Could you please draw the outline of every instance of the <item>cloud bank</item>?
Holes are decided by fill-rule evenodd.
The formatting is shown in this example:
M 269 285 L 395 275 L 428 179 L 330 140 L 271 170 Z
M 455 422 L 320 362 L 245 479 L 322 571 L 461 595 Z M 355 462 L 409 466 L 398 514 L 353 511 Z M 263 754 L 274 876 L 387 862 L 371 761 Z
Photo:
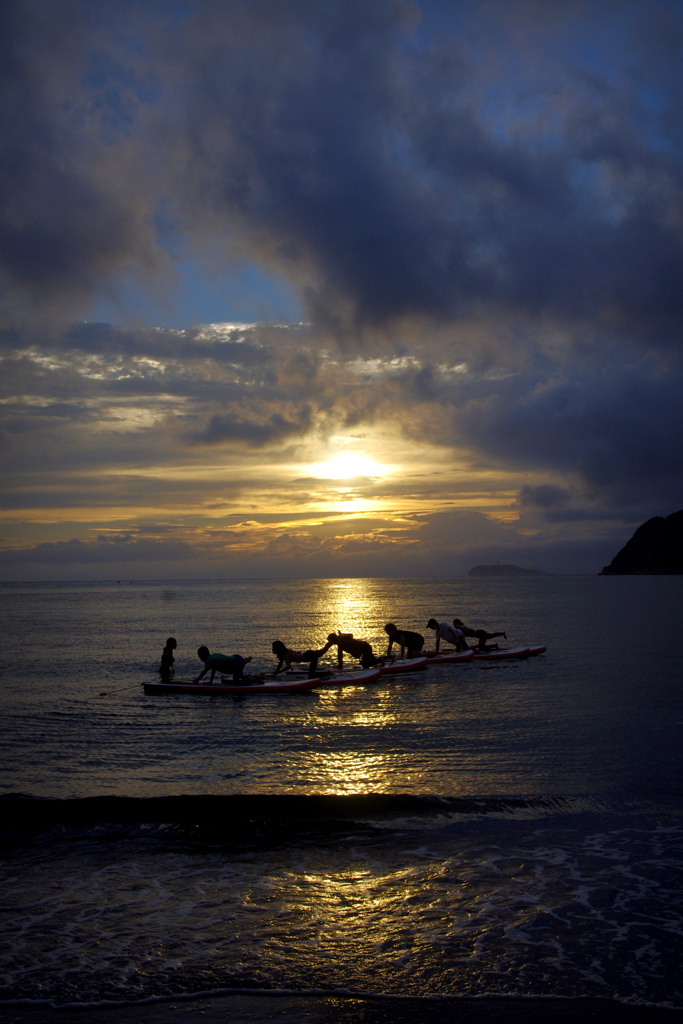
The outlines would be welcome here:
M 444 516 L 457 536 L 443 538 L 454 572 L 472 558 L 541 559 L 545 568 L 598 570 L 642 519 L 682 507 L 683 173 L 681 119 L 683 17 L 677 4 L 496 3 L 280 2 L 264 0 L 140 5 L 28 1 L 3 4 L 0 183 L 0 352 L 3 366 L 0 445 L 4 476 L 3 565 L 105 564 L 116 545 L 97 540 L 100 529 L 143 531 L 124 543 L 130 564 L 221 562 L 226 571 L 339 572 L 404 566 L 406 575 L 439 565 L 426 524 Z M 152 322 L 116 325 L 79 321 L 99 298 L 123 296 L 130 285 L 170 302 L 186 261 L 200 261 L 217 280 L 245 264 L 285 277 L 305 312 L 306 323 L 162 327 Z M 382 470 L 336 481 L 310 469 L 338 451 L 369 453 Z M 371 512 L 386 525 L 372 529 L 362 517 Z M 233 520 L 259 523 L 238 531 Z

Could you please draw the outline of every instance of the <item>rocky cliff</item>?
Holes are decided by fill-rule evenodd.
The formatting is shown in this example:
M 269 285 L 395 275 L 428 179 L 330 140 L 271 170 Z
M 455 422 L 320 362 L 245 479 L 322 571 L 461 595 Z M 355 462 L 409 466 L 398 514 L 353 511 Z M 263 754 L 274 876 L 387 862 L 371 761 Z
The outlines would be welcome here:
M 666 517 L 655 517 L 647 521 L 637 529 L 632 537 L 618 553 L 609 565 L 604 567 L 599 574 L 604 575 L 629 574 L 683 574 L 683 509 Z

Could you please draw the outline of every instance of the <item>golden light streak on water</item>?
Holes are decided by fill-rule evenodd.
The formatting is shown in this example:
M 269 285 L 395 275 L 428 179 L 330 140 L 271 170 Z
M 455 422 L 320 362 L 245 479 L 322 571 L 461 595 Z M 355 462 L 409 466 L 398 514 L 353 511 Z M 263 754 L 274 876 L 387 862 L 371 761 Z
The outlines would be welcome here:
M 360 794 L 380 791 L 386 783 L 386 779 L 390 766 L 391 757 L 386 755 L 346 751 L 340 752 L 316 751 L 309 755 L 311 774 L 316 778 L 320 793 L 342 795 L 346 793 Z
M 368 580 L 360 579 L 331 579 L 322 582 L 327 584 L 321 604 L 324 608 L 330 622 L 334 622 L 337 628 L 355 635 L 363 639 L 369 639 L 364 635 L 368 631 L 372 632 L 376 621 L 376 607 Z

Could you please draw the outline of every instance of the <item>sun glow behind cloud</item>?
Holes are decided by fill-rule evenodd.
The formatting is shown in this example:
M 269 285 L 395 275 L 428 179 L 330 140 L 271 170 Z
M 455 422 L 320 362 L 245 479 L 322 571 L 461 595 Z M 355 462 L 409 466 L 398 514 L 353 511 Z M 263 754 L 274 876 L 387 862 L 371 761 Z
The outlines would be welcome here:
M 348 480 L 359 477 L 375 478 L 386 475 L 388 467 L 377 463 L 361 453 L 348 451 L 337 454 L 326 460 L 312 464 L 310 470 L 312 475 L 321 479 L 340 480 Z

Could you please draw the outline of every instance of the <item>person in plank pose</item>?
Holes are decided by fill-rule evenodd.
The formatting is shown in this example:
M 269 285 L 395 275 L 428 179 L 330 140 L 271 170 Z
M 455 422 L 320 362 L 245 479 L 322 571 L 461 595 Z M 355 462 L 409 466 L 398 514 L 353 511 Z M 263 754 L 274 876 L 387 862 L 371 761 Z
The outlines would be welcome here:
M 480 651 L 493 650 L 500 650 L 499 645 L 495 644 L 487 647 L 487 641 L 500 637 L 507 639 L 506 632 L 497 632 L 489 633 L 483 629 L 475 630 L 464 625 L 461 619 L 457 618 L 453 620 L 454 627 L 462 632 L 465 637 L 470 637 L 478 639 L 478 648 Z
M 389 638 L 389 642 L 386 655 L 387 659 L 391 654 L 392 648 L 394 643 L 400 646 L 401 652 L 400 656 L 402 660 L 406 652 L 409 659 L 419 656 L 424 646 L 424 639 L 422 635 L 416 632 L 400 629 L 395 624 L 390 622 L 385 625 L 384 630 L 387 634 Z
M 245 658 L 239 655 L 226 656 L 217 652 L 212 655 L 206 646 L 201 646 L 197 652 L 199 658 L 204 664 L 204 668 L 193 681 L 196 685 L 207 672 L 211 672 L 209 683 L 213 683 L 216 672 L 227 675 L 232 675 L 234 684 L 242 683 L 244 666 L 252 660 L 251 656 Z M 259 678 L 259 682 L 264 681 Z
M 285 669 L 290 671 L 293 663 L 309 663 L 308 679 L 316 678 L 317 666 L 318 660 L 329 647 L 319 650 L 296 651 L 288 648 L 281 640 L 275 640 L 272 645 L 273 653 L 278 657 L 279 661 L 278 665 L 274 673 L 274 677 L 277 677 L 279 673 Z
M 370 643 L 354 637 L 352 633 L 333 632 L 328 635 L 326 646 L 320 651 L 320 656 L 324 655 L 332 646 L 337 646 L 338 667 L 343 668 L 343 656 L 345 652 L 360 661 L 363 668 L 368 669 L 384 663 L 384 658 L 375 656 Z
M 457 651 L 469 650 L 464 634 L 460 629 L 445 622 L 438 622 L 433 618 L 429 619 L 427 627 L 436 631 L 436 642 L 434 654 L 439 654 L 441 640 L 451 644 L 455 647 Z

